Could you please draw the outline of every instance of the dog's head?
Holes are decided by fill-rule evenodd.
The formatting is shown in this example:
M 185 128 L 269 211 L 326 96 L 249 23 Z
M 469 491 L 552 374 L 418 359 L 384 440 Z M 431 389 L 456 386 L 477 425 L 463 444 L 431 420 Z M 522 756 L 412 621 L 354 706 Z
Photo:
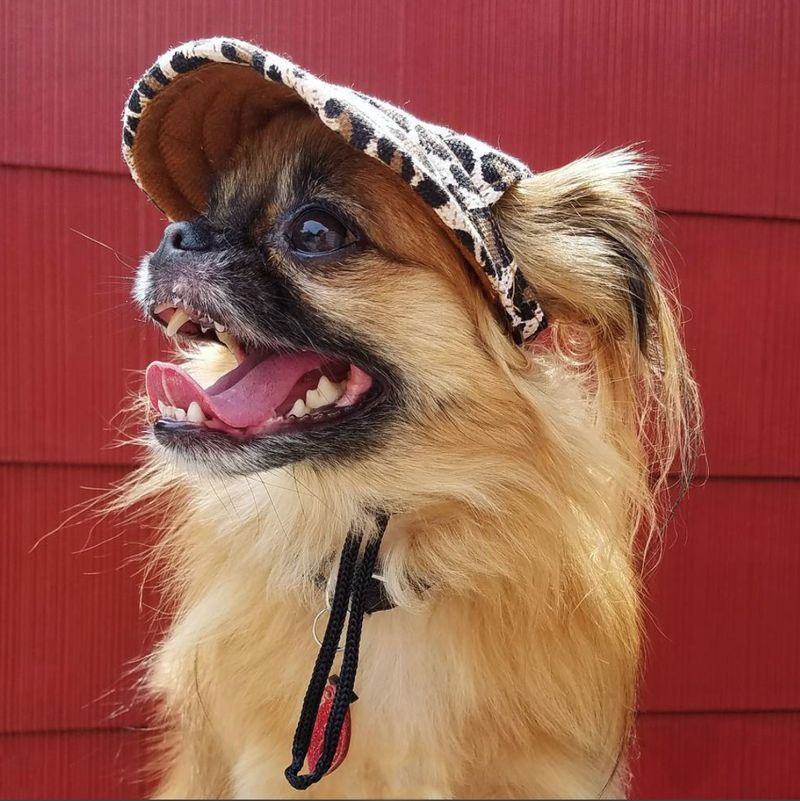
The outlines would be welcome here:
M 167 226 L 160 247 L 141 263 L 135 295 L 147 314 L 180 342 L 201 345 L 195 365 L 198 381 L 176 366 L 156 362 L 147 372 L 147 388 L 154 408 L 160 412 L 153 429 L 158 443 L 186 458 L 226 472 L 253 472 L 301 460 L 344 461 L 388 444 L 392 430 L 413 425 L 423 430 L 443 415 L 452 415 L 492 377 L 470 313 L 487 304 L 463 263 L 464 258 L 421 200 L 384 166 L 351 148 L 301 104 L 284 108 L 239 145 L 230 168 L 213 178 L 206 213 Z
M 403 458 L 413 452 L 413 465 L 456 469 L 467 454 L 491 468 L 493 452 L 505 452 L 508 466 L 536 442 L 552 471 L 556 452 L 571 435 L 556 420 L 598 419 L 596 399 L 603 395 L 608 437 L 622 441 L 614 426 L 644 430 L 648 409 L 658 408 L 671 447 L 695 400 L 672 316 L 651 264 L 651 219 L 636 190 L 643 166 L 629 151 L 581 161 L 561 170 L 532 177 L 517 176 L 493 208 L 487 230 L 495 231 L 554 325 L 555 336 L 538 351 L 518 345 L 495 287 L 488 286 L 458 231 L 443 224 L 434 204 L 385 162 L 321 121 L 318 113 L 284 86 L 275 86 L 262 105 L 241 116 L 236 144 L 212 170 L 206 157 L 201 182 L 149 176 L 173 209 L 160 246 L 141 263 L 134 295 L 147 315 L 187 348 L 183 365 L 153 363 L 146 374 L 155 443 L 185 463 L 225 475 L 255 473 L 298 462 L 340 471 L 359 464 L 361 484 L 371 480 L 363 465 L 382 464 L 382 476 L 404 486 Z M 153 102 L 151 120 L 184 118 L 191 129 L 192 110 L 179 98 L 168 108 Z M 168 167 L 200 158 L 173 148 L 161 160 Z M 590 355 L 581 363 L 563 349 L 576 343 Z M 209 153 L 215 144 L 203 128 L 203 145 Z M 194 93 L 210 92 L 211 80 Z M 187 129 L 186 142 L 201 134 Z

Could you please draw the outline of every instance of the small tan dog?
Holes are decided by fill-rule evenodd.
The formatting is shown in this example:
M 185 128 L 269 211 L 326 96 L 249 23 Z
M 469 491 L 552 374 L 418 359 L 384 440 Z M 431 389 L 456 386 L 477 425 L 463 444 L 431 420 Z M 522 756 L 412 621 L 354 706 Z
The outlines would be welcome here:
M 344 573 L 361 568 L 373 543 L 379 580 L 377 609 L 351 637 L 337 670 L 355 680 L 356 700 L 333 725 L 326 774 L 305 793 L 312 798 L 616 797 L 626 791 L 625 755 L 635 709 L 640 650 L 639 547 L 658 524 L 657 501 L 679 451 L 690 465 L 697 437 L 698 401 L 670 304 L 656 274 L 653 218 L 638 194 L 643 163 L 630 151 L 584 159 L 550 173 L 517 176 L 492 206 L 493 231 L 511 254 L 551 327 L 535 344 L 514 343 L 492 291 L 418 184 L 355 139 L 357 124 L 333 129 L 301 91 L 265 81 L 287 80 L 287 67 L 247 44 L 215 39 L 167 53 L 145 77 L 129 103 L 125 142 L 139 183 L 173 219 L 158 250 L 142 261 L 135 294 L 145 311 L 181 342 L 182 367 L 157 363 L 147 371 L 151 428 L 148 462 L 131 478 L 120 506 L 152 500 L 166 511 L 161 561 L 175 608 L 174 623 L 150 662 L 149 683 L 163 710 L 165 764 L 159 798 L 277 798 L 297 795 L 284 774 L 292 759 L 312 771 L 310 725 L 325 727 L 311 679 L 333 589 L 331 621 L 349 600 L 351 623 L 365 598 L 345 593 Z M 198 137 L 175 121 L 189 118 L 193 91 L 206 94 L 200 107 L 212 118 L 233 74 L 258 101 L 245 114 L 219 114 L 203 128 L 205 163 L 186 149 Z M 234 118 L 240 128 L 224 159 L 211 157 L 220 121 Z M 159 165 L 144 163 L 148 147 L 162 147 Z M 163 147 L 170 135 L 181 147 Z

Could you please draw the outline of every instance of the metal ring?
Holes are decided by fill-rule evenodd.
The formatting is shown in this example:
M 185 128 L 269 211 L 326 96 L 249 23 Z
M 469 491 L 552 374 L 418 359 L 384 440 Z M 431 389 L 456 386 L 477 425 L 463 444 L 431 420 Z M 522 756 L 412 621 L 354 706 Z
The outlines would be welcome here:
M 330 610 L 327 608 L 322 608 L 316 615 L 313 622 L 312 627 L 312 635 L 314 640 L 319 647 L 322 647 L 322 642 L 319 638 L 316 630 L 318 622 L 322 615 Z M 342 652 L 344 649 L 344 647 L 337 644 L 336 653 Z

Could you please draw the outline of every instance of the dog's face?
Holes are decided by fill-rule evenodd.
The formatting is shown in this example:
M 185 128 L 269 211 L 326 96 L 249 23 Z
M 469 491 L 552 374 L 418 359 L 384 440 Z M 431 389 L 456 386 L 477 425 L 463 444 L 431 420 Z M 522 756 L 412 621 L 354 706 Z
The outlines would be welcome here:
M 463 257 L 422 201 L 386 167 L 351 148 L 302 105 L 290 105 L 242 143 L 230 169 L 213 179 L 207 211 L 193 220 L 168 225 L 159 248 L 141 263 L 135 294 L 146 313 L 179 340 L 190 340 L 200 346 L 189 374 L 176 366 L 156 362 L 148 371 L 147 388 L 153 409 L 159 412 L 153 428 L 157 442 L 186 461 L 221 472 L 247 474 L 302 460 L 340 463 L 413 436 L 424 442 L 425 429 L 443 415 L 456 416 L 488 365 L 476 333 L 475 312 L 487 304 Z

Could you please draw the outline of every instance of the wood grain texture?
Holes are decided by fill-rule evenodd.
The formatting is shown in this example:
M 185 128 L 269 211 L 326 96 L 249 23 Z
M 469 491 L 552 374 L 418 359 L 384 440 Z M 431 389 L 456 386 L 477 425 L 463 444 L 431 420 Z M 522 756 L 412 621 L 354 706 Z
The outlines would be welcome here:
M 403 2 L 360 0 L 219 3 L 214 0 L 148 0 L 134 4 L 89 0 L 48 0 L 39 4 L 5 3 L 4 28 L 12 33 L 0 57 L 0 70 L 11 93 L 0 121 L 0 162 L 121 172 L 119 116 L 132 82 L 167 47 L 200 36 L 229 35 L 256 40 L 335 82 L 347 83 L 406 106 L 418 115 L 477 135 L 528 161 L 535 170 L 552 167 L 596 149 L 640 142 L 669 168 L 655 190 L 663 208 L 763 216 L 797 217 L 800 213 L 800 154 L 795 144 L 800 136 L 800 4 L 787 0 L 755 0 L 725 4 L 712 0 L 688 4 L 616 0 L 491 0 L 407 0 Z
M 137 730 L 111 729 L 112 730 L 11 734 L 0 734 L 0 798 L 52 799 L 83 799 L 92 798 L 115 799 L 146 798 L 152 786 L 143 767 L 147 762 L 148 734 Z
M 688 351 L 699 383 L 705 415 L 706 462 L 699 465 L 702 474 L 733 476 L 800 476 L 800 360 L 796 356 L 800 335 L 800 260 L 800 224 L 747 219 L 724 219 L 683 215 L 662 221 L 662 230 L 670 246 L 668 252 L 679 280 L 678 294 L 687 322 L 685 328 Z
M 648 642 L 641 708 L 655 711 L 800 709 L 800 582 L 800 480 L 738 480 L 712 479 L 704 486 L 694 486 L 665 536 L 662 560 L 647 582 L 649 597 Z
M 152 593 L 140 596 L 142 561 L 152 533 L 141 528 L 116 526 L 110 520 L 100 521 L 74 507 L 98 496 L 98 491 L 121 479 L 124 471 L 110 467 L 99 468 L 28 465 L 0 465 L 0 630 L 3 639 L 0 654 L 0 732 L 115 727 L 142 723 L 141 707 L 134 702 L 138 659 L 147 651 L 155 636 Z
M 641 756 L 632 765 L 634 778 L 631 798 L 660 799 L 707 799 L 728 798 L 755 799 L 796 798 L 800 792 L 800 713 L 765 713 L 640 715 L 638 726 L 638 744 Z
M 0 418 L 0 461 L 131 463 L 133 450 L 110 447 L 121 436 L 124 417 L 119 414 L 132 390 L 142 384 L 142 371 L 158 351 L 160 336 L 154 327 L 143 325 L 130 299 L 134 269 L 142 253 L 158 245 L 161 222 L 131 183 L 116 177 L 4 168 L 0 174 L 0 213 L 4 222 L 4 245 L 0 259 L 3 282 L 0 307 L 4 319 L 17 321 L 35 335 L 3 337 L 2 358 L 7 379 L 3 388 L 4 413 Z M 136 428 L 125 430 L 129 436 L 137 433 Z M 118 251 L 118 257 L 100 242 Z

